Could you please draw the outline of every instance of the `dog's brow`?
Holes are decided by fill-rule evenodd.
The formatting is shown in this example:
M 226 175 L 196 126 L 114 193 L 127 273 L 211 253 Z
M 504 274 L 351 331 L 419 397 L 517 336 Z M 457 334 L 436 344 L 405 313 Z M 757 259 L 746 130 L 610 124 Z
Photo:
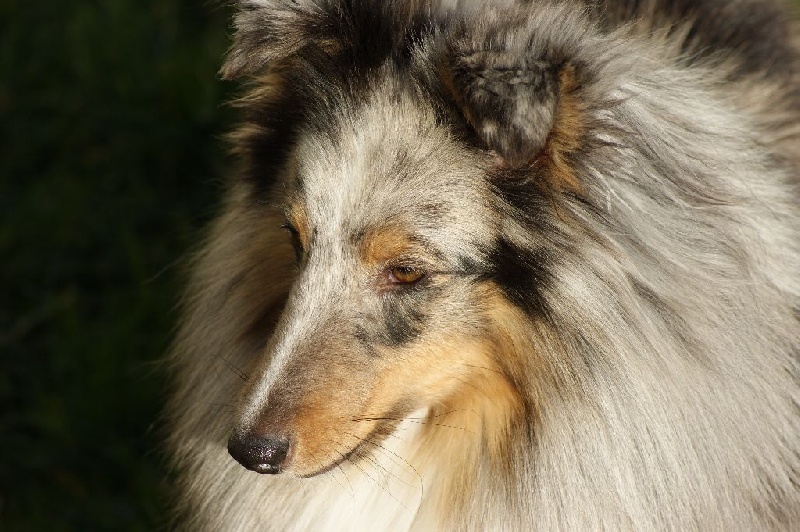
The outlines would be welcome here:
M 392 225 L 377 227 L 358 232 L 355 236 L 361 259 L 367 263 L 374 264 L 382 264 L 393 258 L 410 253 L 422 251 L 423 247 L 419 245 L 419 240 L 410 235 L 401 225 Z

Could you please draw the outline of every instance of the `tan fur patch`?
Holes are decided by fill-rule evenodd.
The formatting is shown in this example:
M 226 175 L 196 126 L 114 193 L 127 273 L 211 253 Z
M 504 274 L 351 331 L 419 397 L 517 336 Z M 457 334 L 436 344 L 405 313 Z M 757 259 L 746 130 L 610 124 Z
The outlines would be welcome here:
M 305 249 L 308 249 L 311 236 L 311 228 L 305 208 L 302 201 L 297 200 L 291 200 L 286 214 L 288 222 L 291 223 L 294 228 L 297 232 L 301 243 Z
M 443 477 L 452 479 L 452 489 L 445 490 L 451 505 L 459 498 L 474 476 L 469 468 L 485 452 L 495 469 L 506 467 L 508 437 L 517 417 L 523 413 L 521 398 L 498 361 L 498 356 L 513 360 L 516 355 L 505 351 L 517 347 L 507 337 L 508 321 L 496 325 L 505 331 L 497 339 L 465 337 L 448 330 L 436 331 L 410 346 L 376 359 L 367 367 L 354 367 L 333 354 L 346 352 L 349 338 L 327 339 L 325 348 L 331 355 L 316 353 L 313 367 L 293 368 L 288 386 L 293 389 L 300 385 L 298 400 L 282 420 L 296 436 L 296 443 L 289 471 L 302 476 L 315 473 L 345 458 L 357 464 L 361 460 L 370 460 L 369 455 L 409 412 L 426 407 L 430 407 L 430 416 L 417 422 L 423 425 L 425 442 L 448 449 L 456 466 Z M 480 301 L 489 300 L 490 319 L 507 320 L 507 304 L 493 283 L 481 288 Z M 438 457 L 423 453 L 408 460 L 425 468 L 443 468 Z M 361 450 L 348 454 L 360 445 Z M 381 232 L 384 238 L 392 233 Z M 382 242 L 377 236 L 372 242 Z
M 292 367 L 288 367 L 279 395 L 271 398 L 272 410 L 262 420 L 266 432 L 288 432 L 294 436 L 287 472 L 304 477 L 347 463 L 369 475 L 386 473 L 376 465 L 387 438 L 403 438 L 393 430 L 411 412 L 427 407 L 428 416 L 411 422 L 419 425 L 421 441 L 414 443 L 415 453 L 389 459 L 405 470 L 425 472 L 440 485 L 428 504 L 437 506 L 437 515 L 451 516 L 468 509 L 483 470 L 513 478 L 515 465 L 509 459 L 514 436 L 531 421 L 531 408 L 513 382 L 523 382 L 537 353 L 526 339 L 526 325 L 530 321 L 506 299 L 496 284 L 489 282 L 475 287 L 475 301 L 480 303 L 487 333 L 475 337 L 467 331 L 433 330 L 410 345 L 384 353 L 367 364 L 356 364 L 348 358 L 354 339 L 334 325 L 321 344 L 308 344 L 312 357 L 298 357 Z M 383 229 L 365 238 L 365 251 L 375 262 L 414 246 L 394 229 Z M 426 450 L 436 448 L 435 455 Z
M 481 301 L 487 302 L 485 314 L 495 333 L 479 339 L 454 337 L 450 331 L 440 331 L 415 344 L 413 352 L 401 357 L 402 363 L 382 371 L 365 410 L 377 413 L 389 411 L 399 401 L 414 401 L 411 408 L 430 404 L 429 416 L 418 421 L 423 427 L 422 440 L 418 446 L 419 451 L 408 461 L 422 471 L 430 471 L 441 483 L 433 504 L 439 507 L 438 515 L 453 515 L 466 510 L 479 478 L 476 466 L 487 459 L 492 469 L 511 475 L 509 457 L 510 436 L 526 413 L 520 393 L 509 378 L 509 373 L 521 374 L 527 363 L 520 358 L 535 356 L 524 349 L 524 319 L 504 297 L 498 287 L 491 282 L 479 287 Z M 426 451 L 432 448 L 438 449 L 435 455 Z
M 559 99 L 553 128 L 547 141 L 541 160 L 546 165 L 548 176 L 548 183 L 554 191 L 569 191 L 580 192 L 581 186 L 568 161 L 569 155 L 579 149 L 584 132 L 583 111 L 580 100 L 575 93 L 576 84 L 574 66 L 566 65 L 559 73 Z
M 367 264 L 376 265 L 381 265 L 393 259 L 403 255 L 419 251 L 418 246 L 408 234 L 399 226 L 391 226 L 391 225 L 368 231 L 361 239 L 360 246 L 360 253 L 362 258 Z
M 350 426 L 353 415 L 348 409 L 352 402 L 345 388 L 333 390 L 327 388 L 323 390 L 315 390 L 295 415 L 292 428 L 296 437 L 293 447 L 294 455 L 291 459 L 291 471 L 302 476 L 315 474 L 326 469 L 333 463 L 339 462 L 355 446 L 350 435 L 353 430 Z

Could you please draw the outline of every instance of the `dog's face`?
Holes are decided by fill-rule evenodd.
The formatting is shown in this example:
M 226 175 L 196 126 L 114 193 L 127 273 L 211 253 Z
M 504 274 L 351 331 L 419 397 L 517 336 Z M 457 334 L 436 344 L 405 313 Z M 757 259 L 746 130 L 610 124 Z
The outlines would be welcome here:
M 267 78 L 267 116 L 290 117 L 267 125 L 256 122 L 252 130 L 273 130 L 273 138 L 261 145 L 283 147 L 279 164 L 264 172 L 282 175 L 269 201 L 279 198 L 285 219 L 283 241 L 292 240 L 296 256 L 296 272 L 284 311 L 242 394 L 237 422 L 228 449 L 245 467 L 268 473 L 286 471 L 305 477 L 330 468 L 389 434 L 401 419 L 417 409 L 439 407 L 461 393 L 506 398 L 513 396 L 514 369 L 500 356 L 516 307 L 535 305 L 547 275 L 543 246 L 524 224 L 537 226 L 545 236 L 551 212 L 547 183 L 571 181 L 564 154 L 576 137 L 576 107 L 569 94 L 575 73 L 563 58 L 531 56 L 523 40 L 517 52 L 489 31 L 469 40 L 457 33 L 447 38 L 430 33 L 407 40 L 404 50 L 358 64 L 372 49 L 349 52 L 346 43 L 326 39 L 273 67 Z
M 291 239 L 296 252 L 296 277 L 280 322 L 243 395 L 241 416 L 230 451 L 247 466 L 263 472 L 287 471 L 304 476 L 326 470 L 363 445 L 374 445 L 411 411 L 440 402 L 470 379 L 469 374 L 491 371 L 486 342 L 489 261 L 500 222 L 492 213 L 493 196 L 486 180 L 486 160 L 459 142 L 437 120 L 434 111 L 419 96 L 384 82 L 369 91 L 360 107 L 333 113 L 327 132 L 300 132 L 287 174 L 285 201 L 285 239 Z
M 471 14 L 465 1 L 242 0 L 234 45 L 223 72 L 230 77 L 252 75 L 241 126 L 233 136 L 241 168 L 232 178 L 224 209 L 198 259 L 174 359 L 180 377 L 173 405 L 175 461 L 181 466 L 193 528 L 346 527 L 347 491 L 367 524 L 447 529 L 521 529 L 535 521 L 546 529 L 639 528 L 772 528 L 793 522 L 795 456 L 797 376 L 788 371 L 796 361 L 795 265 L 792 145 L 796 121 L 783 85 L 759 79 L 725 61 L 714 25 L 668 25 L 642 4 L 642 25 L 607 28 L 574 2 L 520 2 Z M 220 452 L 226 439 L 231 456 L 249 470 L 320 479 L 253 478 Z M 431 10 L 456 5 L 442 20 Z

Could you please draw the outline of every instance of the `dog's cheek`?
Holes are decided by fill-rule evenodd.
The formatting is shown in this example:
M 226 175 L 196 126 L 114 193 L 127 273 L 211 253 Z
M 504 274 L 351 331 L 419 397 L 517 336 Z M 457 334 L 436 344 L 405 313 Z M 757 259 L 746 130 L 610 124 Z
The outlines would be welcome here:
M 380 333 L 380 340 L 387 346 L 398 347 L 409 344 L 415 340 L 423 333 L 430 315 L 429 307 L 431 296 L 411 293 L 385 299 L 382 305 L 382 325 Z
M 485 367 L 491 364 L 489 350 L 481 339 L 475 336 L 466 323 L 431 318 L 423 330 L 413 341 L 398 346 L 383 346 L 375 348 L 379 370 L 366 408 L 372 411 L 409 413 L 414 410 L 425 408 L 443 401 L 464 386 L 464 380 L 476 366 Z M 448 327 L 440 325 L 448 322 Z

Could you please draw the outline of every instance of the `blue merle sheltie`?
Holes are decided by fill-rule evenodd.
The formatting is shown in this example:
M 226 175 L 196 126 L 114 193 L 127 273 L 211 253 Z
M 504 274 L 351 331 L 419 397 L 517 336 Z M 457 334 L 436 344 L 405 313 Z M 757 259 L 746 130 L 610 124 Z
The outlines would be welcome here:
M 800 62 L 789 6 L 773 0 L 402 0 L 240 0 L 223 77 L 247 79 L 241 99 L 241 126 L 230 136 L 236 160 L 220 215 L 193 261 L 182 324 L 172 355 L 171 448 L 178 479 L 177 526 L 190 530 L 543 531 L 568 530 L 800 530 Z

